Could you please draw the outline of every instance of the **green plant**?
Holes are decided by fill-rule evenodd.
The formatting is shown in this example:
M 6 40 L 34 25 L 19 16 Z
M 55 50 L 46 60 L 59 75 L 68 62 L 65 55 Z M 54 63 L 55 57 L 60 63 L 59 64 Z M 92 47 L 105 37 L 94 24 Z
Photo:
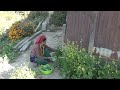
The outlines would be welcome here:
M 57 59 L 59 63 L 60 69 L 63 76 L 65 76 L 65 78 L 76 79 L 111 79 L 115 78 L 116 79 L 120 78 L 120 67 L 119 63 L 120 63 L 119 61 L 109 61 L 103 60 L 103 58 L 91 55 L 89 55 L 85 49 L 81 48 L 79 49 L 74 43 L 74 42 L 72 43 L 68 43 L 61 49 L 62 50 L 58 49 L 58 52 L 56 55 Z M 60 54 L 61 52 L 63 53 L 58 55 L 59 52 Z M 61 58 L 62 57 L 64 58 Z
M 10 79 L 34 79 L 35 73 L 35 72 L 30 69 L 32 68 L 30 68 L 26 65 L 22 66 L 22 65 L 16 69 L 12 74 L 11 72 L 11 76 Z
M 28 16 L 28 18 L 33 20 L 34 19 L 37 17 L 42 17 L 44 20 L 48 15 L 48 11 L 31 11 Z
M 28 20 L 32 21 L 37 27 L 38 23 L 42 20 L 45 20 L 46 19 L 48 15 L 48 11 L 31 11 L 29 15 L 28 16 L 27 20 Z
M 28 36 L 33 34 L 35 29 L 35 24 L 29 20 L 27 21 L 25 21 L 20 24 L 21 29 L 24 31 L 24 35 L 22 36 Z
M 20 26 L 22 29 L 22 31 L 23 29 L 25 33 L 24 36 L 28 36 L 33 34 L 35 29 L 39 23 L 40 21 L 45 20 L 48 15 L 48 12 L 46 11 L 31 11 L 26 19 L 25 19 L 21 22 Z
M 67 11 L 54 11 L 54 12 L 51 16 L 49 24 L 52 25 L 52 24 L 57 26 L 61 26 L 66 23 L 66 17 Z
M 3 34 L 1 35 L 0 36 L 0 41 L 2 42 L 6 41 L 7 38 L 8 40 L 7 35 Z
M 96 69 L 96 71 L 98 75 L 98 77 L 96 78 L 101 79 L 119 79 L 120 77 L 120 71 L 119 67 L 120 69 L 119 62 L 120 61 L 105 61 L 107 62 L 103 62 L 105 63 L 101 65 L 99 63 L 99 67 L 100 68 Z
M 4 61 L 5 56 L 8 61 L 9 62 L 13 62 L 18 55 L 17 51 L 14 51 L 13 48 L 17 41 L 15 42 L 8 42 L 10 41 L 9 38 L 6 38 L 5 41 L 1 41 L 0 44 L 0 56 L 4 58 L 3 59 Z
M 48 64 L 44 65 L 41 65 L 41 69 L 44 71 L 51 70 L 53 68 Z
M 14 60 L 17 56 L 17 52 L 15 50 L 14 52 L 12 46 L 6 45 L 3 49 L 3 55 L 7 55 L 8 58 L 10 62 L 14 61 Z

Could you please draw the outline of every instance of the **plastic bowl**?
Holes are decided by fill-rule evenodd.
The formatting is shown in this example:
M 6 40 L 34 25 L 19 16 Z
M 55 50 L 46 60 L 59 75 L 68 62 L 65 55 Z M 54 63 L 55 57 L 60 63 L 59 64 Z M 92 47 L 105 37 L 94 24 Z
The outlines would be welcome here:
M 47 75 L 52 73 L 53 71 L 53 67 L 51 66 L 50 65 L 51 69 L 52 70 L 44 70 L 41 68 L 45 65 L 43 65 L 39 67 L 40 72 L 43 74 Z

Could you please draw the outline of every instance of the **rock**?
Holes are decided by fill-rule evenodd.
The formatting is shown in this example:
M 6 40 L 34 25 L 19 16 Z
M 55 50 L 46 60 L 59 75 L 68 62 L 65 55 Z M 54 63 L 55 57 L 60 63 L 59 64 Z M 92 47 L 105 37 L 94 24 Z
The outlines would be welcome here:
M 63 24 L 62 29 L 65 30 L 66 28 L 66 24 Z
M 20 52 L 24 51 L 30 46 L 31 42 L 32 41 L 27 42 L 20 50 Z
M 48 16 L 42 24 L 42 30 L 46 30 L 47 28 L 48 23 L 49 25 L 49 21 L 51 17 L 51 16 L 53 13 L 53 11 L 49 11 L 49 15 Z
M 46 30 L 47 22 L 48 21 L 44 21 L 42 24 L 42 30 Z

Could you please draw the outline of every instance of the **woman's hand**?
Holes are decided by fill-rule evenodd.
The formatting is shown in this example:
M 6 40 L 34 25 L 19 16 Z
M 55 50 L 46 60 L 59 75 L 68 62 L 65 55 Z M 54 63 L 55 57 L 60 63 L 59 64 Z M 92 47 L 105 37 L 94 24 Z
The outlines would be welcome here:
M 44 59 L 53 59 L 50 57 L 44 57 Z
M 51 57 L 55 56 L 55 52 L 52 52 L 50 53 Z

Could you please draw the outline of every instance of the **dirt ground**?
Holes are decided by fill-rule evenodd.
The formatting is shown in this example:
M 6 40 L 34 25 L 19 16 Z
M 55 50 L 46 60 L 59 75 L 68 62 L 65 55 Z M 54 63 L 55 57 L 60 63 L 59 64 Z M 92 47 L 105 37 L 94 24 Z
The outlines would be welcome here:
M 33 46 L 29 46 L 31 47 L 26 51 L 21 54 L 16 60 L 14 63 L 9 64 L 4 62 L 5 63 L 0 63 L 0 79 L 9 79 L 10 77 L 10 73 L 12 73 L 15 69 L 21 65 L 25 64 L 23 63 L 28 63 L 29 67 L 34 69 L 38 67 L 34 67 L 33 64 L 34 63 L 31 63 L 29 59 L 31 48 Z M 60 30 L 56 32 L 43 32 L 43 34 L 47 37 L 47 41 L 46 44 L 51 47 L 56 49 L 59 45 L 61 46 L 63 42 L 63 30 Z M 58 68 L 55 68 L 54 72 L 52 74 L 48 75 L 41 75 L 36 78 L 47 79 L 60 79 L 64 78 L 60 75 L 59 70 Z M 36 37 L 35 39 L 32 41 L 35 41 Z

